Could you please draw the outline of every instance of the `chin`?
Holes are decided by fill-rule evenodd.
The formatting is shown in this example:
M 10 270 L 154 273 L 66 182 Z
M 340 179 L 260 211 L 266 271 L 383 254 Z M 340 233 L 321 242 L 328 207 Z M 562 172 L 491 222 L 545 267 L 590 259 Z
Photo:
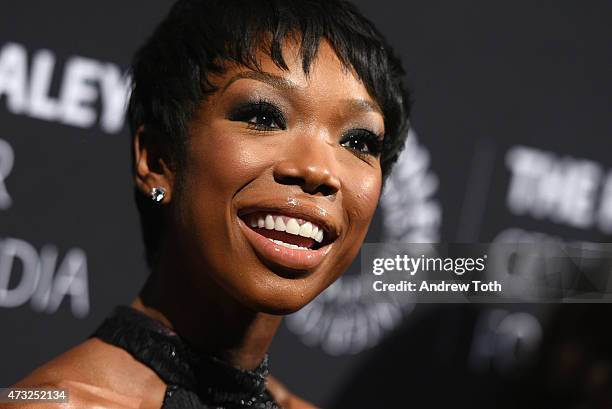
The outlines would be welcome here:
M 317 296 L 306 298 L 298 294 L 287 291 L 288 292 L 271 294 L 267 297 L 252 297 L 248 306 L 251 309 L 255 311 L 275 315 L 286 315 L 294 313 L 300 310 Z
M 238 302 L 253 311 L 277 315 L 286 315 L 296 312 L 305 306 L 325 290 L 337 277 L 337 273 L 327 269 L 323 269 L 310 272 L 299 272 L 274 269 L 269 269 L 264 264 L 256 271 L 251 271 L 246 281 L 236 283 L 240 288 L 232 292 Z M 288 273 L 293 275 L 287 277 Z

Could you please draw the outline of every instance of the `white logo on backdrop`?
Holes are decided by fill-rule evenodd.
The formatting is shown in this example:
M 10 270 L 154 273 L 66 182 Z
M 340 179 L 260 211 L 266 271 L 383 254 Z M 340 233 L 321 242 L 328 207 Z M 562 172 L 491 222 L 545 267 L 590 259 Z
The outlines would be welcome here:
M 72 314 L 78 317 L 85 317 L 89 312 L 90 308 L 88 284 L 88 275 L 86 254 L 83 250 L 76 248 L 69 249 L 62 261 L 58 266 L 59 253 L 56 247 L 49 245 L 42 248 L 39 254 L 31 244 L 17 238 L 5 238 L 0 241 L 0 307 L 13 308 L 18 307 L 30 301 L 33 309 L 51 314 L 57 311 L 64 298 L 70 297 Z M 18 283 L 11 283 L 11 275 L 19 270 L 15 266 L 21 264 L 21 274 Z
M 508 207 L 514 215 L 528 215 L 537 219 L 547 219 L 557 223 L 581 229 L 596 227 L 605 233 L 612 233 L 612 169 L 605 175 L 603 166 L 592 160 L 559 155 L 525 146 L 515 146 L 509 150 L 506 156 L 506 163 L 511 173 L 511 177 L 507 200 Z
M 14 163 L 14 153 L 11 145 L 0 138 L 0 210 L 6 210 L 11 206 L 12 200 L 6 188 L 5 181 L 12 170 Z
M 53 96 L 52 83 L 56 74 L 57 58 L 52 51 L 45 49 L 35 51 L 29 61 L 27 49 L 23 45 L 15 43 L 6 43 L 0 50 L 0 97 L 6 96 L 6 107 L 10 113 L 64 124 L 81 128 L 90 128 L 98 123 L 103 131 L 109 133 L 117 133 L 122 129 L 129 90 L 130 79 L 115 64 L 78 56 L 69 57 L 63 65 L 63 70 L 60 75 L 60 84 L 58 96 Z
M 330 355 L 356 354 L 377 344 L 385 334 L 396 327 L 404 315 L 408 314 L 414 306 L 414 301 L 407 297 L 391 298 L 382 303 L 379 297 L 374 299 L 363 293 L 359 275 L 346 275 L 341 277 L 318 297 L 298 312 L 286 318 L 287 327 L 309 346 L 319 346 Z M 441 207 L 435 196 L 438 189 L 438 179 L 430 170 L 430 159 L 428 151 L 418 143 L 417 136 L 411 129 L 409 133 L 405 148 L 387 181 L 381 200 L 381 206 L 383 218 L 383 240 L 389 242 L 422 243 L 434 243 L 439 241 L 439 229 L 442 217 Z
M 507 192 L 506 203 L 511 213 L 520 216 L 527 216 L 580 230 L 597 229 L 605 234 L 612 234 L 612 170 L 605 171 L 604 165 L 592 160 L 559 155 L 554 153 L 526 146 L 514 146 L 506 153 L 506 163 L 511 175 Z M 505 243 L 509 245 L 496 247 L 500 252 L 495 259 L 499 261 L 496 267 L 488 270 L 491 279 L 501 279 L 505 281 L 508 292 L 517 296 L 532 297 L 542 296 L 541 292 L 551 290 L 542 286 L 542 282 L 550 282 L 555 279 L 562 281 L 563 277 L 561 273 L 564 264 L 558 264 L 560 259 L 552 259 L 546 264 L 535 254 L 517 243 L 536 243 L 551 249 L 561 249 L 567 246 L 576 252 L 608 252 L 607 248 L 598 243 L 575 240 L 570 240 L 542 232 L 528 231 L 515 227 L 510 227 L 498 233 L 494 239 L 493 243 Z

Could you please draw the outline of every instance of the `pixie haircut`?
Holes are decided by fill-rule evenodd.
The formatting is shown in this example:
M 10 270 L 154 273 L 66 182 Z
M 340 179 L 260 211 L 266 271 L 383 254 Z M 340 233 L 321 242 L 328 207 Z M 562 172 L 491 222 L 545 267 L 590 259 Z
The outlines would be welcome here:
M 307 75 L 321 41 L 327 40 L 345 68 L 353 70 L 382 110 L 385 126 L 385 135 L 380 158 L 383 178 L 386 178 L 404 145 L 408 128 L 409 98 L 403 83 L 404 71 L 399 60 L 378 30 L 349 2 L 338 0 L 178 0 L 167 16 L 136 54 L 131 68 L 132 78 L 132 90 L 128 108 L 128 119 L 133 137 L 144 124 L 143 143 L 153 143 L 163 146 L 178 170 L 182 168 L 190 123 L 197 108 L 204 99 L 217 90 L 209 79 L 209 74 L 223 74 L 228 64 L 241 65 L 253 70 L 260 70 L 257 52 L 265 52 L 280 69 L 289 70 L 282 53 L 283 41 L 290 39 L 298 41 L 303 72 Z M 136 200 L 141 219 L 148 265 L 154 266 L 161 231 L 159 213 L 150 200 L 137 191 Z

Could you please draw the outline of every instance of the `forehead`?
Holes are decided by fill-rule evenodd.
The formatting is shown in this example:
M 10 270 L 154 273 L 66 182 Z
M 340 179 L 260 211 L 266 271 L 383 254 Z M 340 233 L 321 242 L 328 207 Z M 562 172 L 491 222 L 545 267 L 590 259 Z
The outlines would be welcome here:
M 342 63 L 332 46 L 325 39 L 321 43 L 307 73 L 303 71 L 303 60 L 300 54 L 299 43 L 293 40 L 283 41 L 283 57 L 288 69 L 284 69 L 278 66 L 266 52 L 260 50 L 256 54 L 256 58 L 259 64 L 259 71 L 237 64 L 226 64 L 223 74 L 210 75 L 209 80 L 220 89 L 227 88 L 232 82 L 242 78 L 261 79 L 265 77 L 256 73 L 272 74 L 268 77 L 283 78 L 275 83 L 276 88 L 289 88 L 308 97 L 317 98 L 323 98 L 329 101 L 336 99 L 348 100 L 353 99 L 366 101 L 380 113 L 380 108 L 373 97 L 369 93 L 361 80 L 354 70 Z

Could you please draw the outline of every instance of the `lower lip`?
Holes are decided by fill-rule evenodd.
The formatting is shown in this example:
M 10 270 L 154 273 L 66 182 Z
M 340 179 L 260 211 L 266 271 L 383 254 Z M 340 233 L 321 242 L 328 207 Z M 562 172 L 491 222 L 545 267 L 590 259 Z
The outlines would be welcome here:
M 269 261 L 287 268 L 297 270 L 309 270 L 314 268 L 320 264 L 329 252 L 333 243 L 315 250 L 301 250 L 293 249 L 274 243 L 267 238 L 257 233 L 251 229 L 240 219 L 238 219 L 242 229 L 248 240 L 259 255 Z

